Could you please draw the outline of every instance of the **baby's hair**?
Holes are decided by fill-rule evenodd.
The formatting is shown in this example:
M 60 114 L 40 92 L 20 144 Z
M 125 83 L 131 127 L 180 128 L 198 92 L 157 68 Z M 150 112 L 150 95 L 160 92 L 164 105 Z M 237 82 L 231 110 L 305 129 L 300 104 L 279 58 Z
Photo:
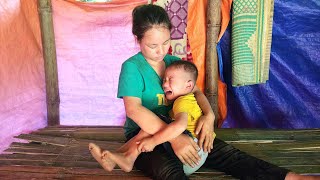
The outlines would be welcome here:
M 178 68 L 183 68 L 186 72 L 191 73 L 193 79 L 192 79 L 195 83 L 196 81 L 198 76 L 198 72 L 197 68 L 194 63 L 188 61 L 182 60 L 178 60 L 180 61 L 175 61 L 168 66 L 167 68 L 172 67 L 176 68 L 180 69 Z

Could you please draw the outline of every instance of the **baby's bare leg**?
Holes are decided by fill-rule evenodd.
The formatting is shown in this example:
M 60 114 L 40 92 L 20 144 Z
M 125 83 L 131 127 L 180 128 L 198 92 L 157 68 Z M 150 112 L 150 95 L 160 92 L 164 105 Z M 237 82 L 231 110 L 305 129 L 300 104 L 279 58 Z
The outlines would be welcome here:
M 146 137 L 147 137 L 151 136 L 145 132 L 141 130 L 136 136 L 131 139 L 121 147 L 115 153 L 105 150 L 102 154 L 102 158 L 105 160 L 111 161 L 117 164 L 120 168 L 126 172 L 130 172 L 132 170 L 134 163 L 136 159 L 140 153 L 137 148 L 137 146 L 136 142 Z
M 116 152 L 120 153 L 128 151 L 132 148 L 137 148 L 136 143 L 138 141 L 142 140 L 143 138 L 150 137 L 151 135 L 142 130 L 140 130 L 138 134 L 132 138 L 117 150 Z
M 110 159 L 102 159 L 102 149 L 100 147 L 93 143 L 89 143 L 89 149 L 92 155 L 95 159 L 104 169 L 108 171 L 112 171 L 114 168 L 116 164 Z

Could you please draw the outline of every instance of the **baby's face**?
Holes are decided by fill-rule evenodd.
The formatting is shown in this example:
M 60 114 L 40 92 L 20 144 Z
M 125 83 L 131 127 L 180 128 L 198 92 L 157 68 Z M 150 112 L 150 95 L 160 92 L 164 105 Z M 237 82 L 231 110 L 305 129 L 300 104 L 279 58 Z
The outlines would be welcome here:
M 190 91 L 190 74 L 186 72 L 181 68 L 170 67 L 166 69 L 165 74 L 163 79 L 163 83 L 162 85 L 165 95 L 168 100 L 174 100 L 179 97 L 179 96 L 189 94 L 192 89 Z

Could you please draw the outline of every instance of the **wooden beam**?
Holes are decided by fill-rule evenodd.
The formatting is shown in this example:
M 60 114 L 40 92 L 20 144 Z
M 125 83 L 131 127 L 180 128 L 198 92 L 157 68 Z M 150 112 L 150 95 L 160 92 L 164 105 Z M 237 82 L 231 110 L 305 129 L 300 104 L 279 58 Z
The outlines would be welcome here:
M 58 77 L 57 68 L 56 53 L 54 33 L 53 24 L 52 13 L 51 0 L 38 0 L 38 8 L 40 19 L 41 34 L 44 63 L 45 69 L 46 89 L 47 111 L 48 126 L 56 125 L 60 125 L 59 116 L 59 108 L 60 100 L 59 96 Z
M 220 31 L 221 23 L 221 17 L 220 0 L 208 0 L 207 13 L 207 23 L 206 46 L 206 84 L 205 91 L 206 97 L 207 97 L 212 108 L 216 118 L 215 123 L 215 127 L 217 127 L 217 120 L 219 119 L 218 112 L 218 59 L 216 47 L 217 45 L 217 39 Z

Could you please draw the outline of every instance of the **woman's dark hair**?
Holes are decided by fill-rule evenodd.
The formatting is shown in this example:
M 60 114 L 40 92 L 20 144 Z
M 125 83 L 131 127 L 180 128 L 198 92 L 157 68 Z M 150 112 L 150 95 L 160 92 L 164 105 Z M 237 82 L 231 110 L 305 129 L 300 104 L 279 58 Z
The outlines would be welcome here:
M 142 5 L 135 7 L 132 13 L 133 22 L 132 25 L 132 33 L 137 36 L 137 40 L 140 41 L 143 37 L 146 31 L 150 29 L 155 25 L 163 26 L 171 30 L 172 26 L 172 25 L 169 18 L 167 12 L 161 7 L 156 5 L 150 4 L 146 4 L 148 5 Z

